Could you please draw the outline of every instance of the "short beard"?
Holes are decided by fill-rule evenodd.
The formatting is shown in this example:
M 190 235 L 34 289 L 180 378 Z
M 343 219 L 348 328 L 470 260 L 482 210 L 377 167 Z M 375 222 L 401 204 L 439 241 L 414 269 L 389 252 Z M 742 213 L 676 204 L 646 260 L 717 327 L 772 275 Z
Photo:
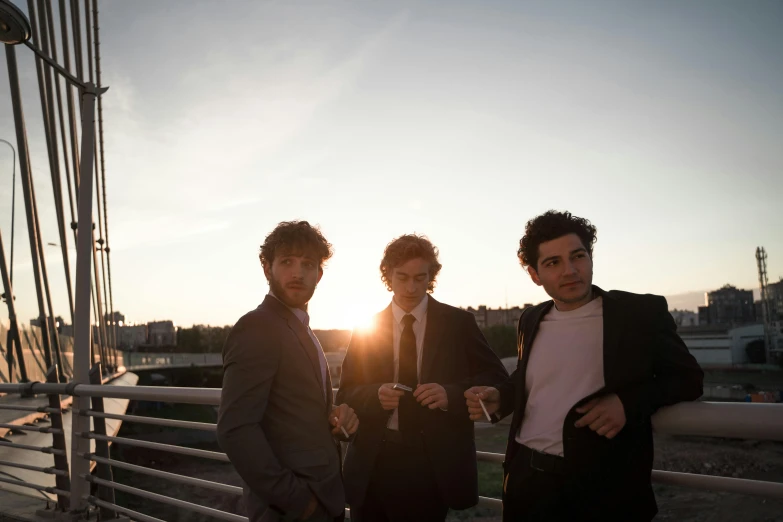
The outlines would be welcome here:
M 304 303 L 299 303 L 291 302 L 284 286 L 271 274 L 268 284 L 269 283 L 271 292 L 283 303 L 290 308 L 301 308 L 306 310 L 307 304 L 312 297 L 315 289 L 312 290 Z

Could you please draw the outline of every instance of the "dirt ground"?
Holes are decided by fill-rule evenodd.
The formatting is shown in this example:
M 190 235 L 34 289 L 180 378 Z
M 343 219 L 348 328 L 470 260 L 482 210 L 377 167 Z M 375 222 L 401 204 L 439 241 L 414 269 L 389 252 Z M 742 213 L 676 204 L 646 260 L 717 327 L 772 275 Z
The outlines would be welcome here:
M 656 436 L 654 469 L 768 481 L 783 483 L 783 447 L 782 443 L 707 438 Z M 654 487 L 659 506 L 659 513 L 655 520 L 698 522 L 783 522 L 783 500 L 755 496 L 720 493 L 671 486 L 655 485 Z
M 655 435 L 655 469 L 661 470 L 783 482 L 783 444 L 779 443 L 703 438 L 663 436 Z M 698 522 L 783 522 L 783 501 L 753 496 L 711 492 L 656 484 L 654 488 L 659 506 L 657 521 Z M 131 463 L 218 482 L 240 485 L 240 480 L 229 464 L 179 456 L 126 446 L 125 448 L 114 448 L 115 456 Z M 217 493 L 210 490 L 175 484 L 136 474 L 131 474 L 118 469 L 114 471 L 116 481 L 214 508 L 242 514 L 241 497 Z M 199 522 L 214 519 L 119 493 L 117 502 L 133 509 L 168 521 Z M 476 430 L 477 447 L 482 451 L 503 452 L 507 427 L 501 426 L 481 427 Z M 480 495 L 498 498 L 500 490 L 500 468 L 498 464 L 480 463 Z M 473 509 L 468 511 L 450 513 L 449 519 L 455 521 L 500 522 L 499 514 L 483 509 Z M 218 450 L 214 442 L 200 438 L 190 440 L 180 440 L 180 444 L 207 449 Z M 150 434 L 149 438 L 170 443 L 173 433 Z

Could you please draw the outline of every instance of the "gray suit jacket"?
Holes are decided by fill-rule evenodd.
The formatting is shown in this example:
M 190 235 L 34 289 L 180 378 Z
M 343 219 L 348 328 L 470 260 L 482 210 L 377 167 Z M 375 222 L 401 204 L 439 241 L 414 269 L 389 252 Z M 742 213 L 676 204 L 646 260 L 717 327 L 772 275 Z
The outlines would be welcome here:
M 317 350 L 303 324 L 290 310 L 274 297 L 267 296 L 261 305 L 241 318 L 232 329 L 223 350 L 223 384 L 217 429 L 218 440 L 244 482 L 246 511 L 251 522 L 300 518 L 313 494 L 330 516 L 337 517 L 345 511 L 345 497 L 341 474 L 341 461 L 339 445 L 332 436 L 328 416 L 332 406 L 331 383 L 327 373 L 327 384 L 323 387 Z

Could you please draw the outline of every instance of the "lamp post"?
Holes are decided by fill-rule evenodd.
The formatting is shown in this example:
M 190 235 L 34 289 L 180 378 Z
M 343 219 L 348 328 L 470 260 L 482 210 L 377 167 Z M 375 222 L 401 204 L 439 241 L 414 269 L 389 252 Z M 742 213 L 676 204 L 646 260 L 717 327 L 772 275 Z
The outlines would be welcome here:
M 15 208 L 15 179 L 16 151 L 12 144 L 4 139 L 0 139 L 4 143 L 10 147 L 13 153 L 12 180 L 12 211 L 11 230 L 10 275 L 6 262 L 2 237 L 0 233 L 0 274 L 5 292 L 3 296 L 6 300 L 9 312 L 9 328 L 6 339 L 6 355 L 10 382 L 13 378 L 14 354 L 15 349 L 17 353 L 17 363 L 19 367 L 20 382 L 28 382 L 25 362 L 20 338 L 14 300 L 13 283 L 13 267 Z
M 13 283 L 13 269 L 14 265 L 13 261 L 14 257 L 14 241 L 15 219 L 15 178 L 16 156 L 16 150 L 10 142 L 4 139 L 0 138 L 0 142 L 4 143 L 10 147 L 13 153 L 12 158 L 12 208 L 11 231 L 10 265 L 10 282 Z
M 78 197 L 78 212 L 74 328 L 74 384 L 90 384 L 90 338 L 91 258 L 93 254 L 92 224 L 93 172 L 95 133 L 95 110 L 96 100 L 107 88 L 98 89 L 94 84 L 82 82 L 30 43 L 31 27 L 26 15 L 8 0 L 0 0 L 0 42 L 5 44 L 8 63 L 15 123 L 20 154 L 27 154 L 27 143 L 21 107 L 21 92 L 16 67 L 15 45 L 24 44 L 68 81 L 81 89 L 82 101 L 82 131 L 80 151 L 80 183 Z M 90 417 L 79 414 L 91 408 L 89 397 L 74 397 L 74 411 L 72 417 L 72 428 L 70 508 L 74 512 L 88 509 L 86 498 L 89 494 L 89 484 L 85 477 L 90 473 L 89 461 L 78 456 L 90 453 L 89 439 L 82 436 L 90 431 Z

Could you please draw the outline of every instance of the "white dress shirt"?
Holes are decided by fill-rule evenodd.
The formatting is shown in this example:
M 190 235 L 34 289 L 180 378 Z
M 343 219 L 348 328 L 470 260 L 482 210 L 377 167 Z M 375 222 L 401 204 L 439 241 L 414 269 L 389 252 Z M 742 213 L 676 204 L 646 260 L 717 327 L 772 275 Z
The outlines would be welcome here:
M 421 369 L 423 348 L 423 344 L 426 328 L 427 312 L 427 308 L 429 297 L 425 295 L 421 301 L 410 313 L 416 319 L 412 326 L 416 340 L 417 360 L 417 375 L 420 380 L 421 377 Z M 408 314 L 392 300 L 393 330 L 394 372 L 394 382 L 398 382 L 399 376 L 399 363 L 400 341 L 404 326 L 403 321 L 404 316 Z M 395 409 L 387 425 L 388 429 L 398 430 L 398 410 Z
M 328 370 L 328 365 L 321 344 L 309 326 L 309 316 L 307 312 L 301 309 L 289 307 L 270 290 L 269 295 L 275 298 L 292 311 L 297 318 L 302 322 L 316 348 L 320 365 L 322 385 L 322 391 L 326 397 L 326 383 L 327 382 L 326 373 Z

